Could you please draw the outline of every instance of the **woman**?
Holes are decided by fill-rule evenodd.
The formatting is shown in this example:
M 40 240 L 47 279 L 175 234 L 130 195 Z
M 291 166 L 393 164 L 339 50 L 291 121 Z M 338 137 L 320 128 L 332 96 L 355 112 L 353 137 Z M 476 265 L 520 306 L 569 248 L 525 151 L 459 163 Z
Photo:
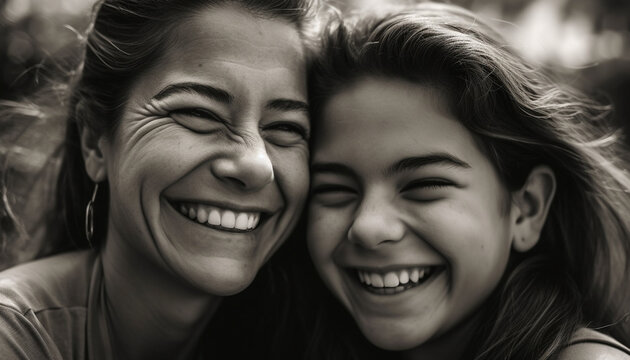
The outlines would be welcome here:
M 96 5 L 95 19 L 87 35 L 85 56 L 70 95 L 65 152 L 58 184 L 58 235 L 63 243 L 89 243 L 91 250 L 73 251 L 12 268 L 0 274 L 0 356 L 4 359 L 98 359 L 189 358 L 195 356 L 199 336 L 224 296 L 238 293 L 250 284 L 261 267 L 285 239 L 296 222 L 306 196 L 309 124 L 305 80 L 305 25 L 310 15 L 307 1 L 176 1 L 106 0 Z
M 365 337 L 343 342 L 338 332 L 323 322 L 339 319 L 336 309 L 330 310 L 313 338 L 319 351 L 359 358 L 452 359 L 630 359 L 628 320 L 630 257 L 630 176 L 604 121 L 608 109 L 555 84 L 509 49 L 498 35 L 470 12 L 454 6 L 427 3 L 378 15 L 359 14 L 356 18 L 331 24 L 324 34 L 324 51 L 316 63 L 309 83 L 314 125 L 312 145 L 312 194 L 308 211 L 308 247 L 319 274 Z

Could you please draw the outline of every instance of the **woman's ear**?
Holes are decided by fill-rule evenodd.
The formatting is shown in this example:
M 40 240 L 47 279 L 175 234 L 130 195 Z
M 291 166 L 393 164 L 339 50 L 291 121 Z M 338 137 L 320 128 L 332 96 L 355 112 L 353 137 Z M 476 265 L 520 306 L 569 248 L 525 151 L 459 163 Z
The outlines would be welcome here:
M 512 236 L 512 247 L 519 252 L 524 252 L 528 251 L 536 245 L 538 241 L 556 190 L 556 181 L 555 176 L 551 168 L 542 164 L 532 169 L 522 188 L 512 193 L 512 223 L 513 227 Z
M 88 126 L 84 126 L 80 128 L 81 140 L 81 144 L 82 154 L 87 174 L 94 183 L 99 183 L 105 180 L 107 174 L 104 148 L 105 142 L 104 136 L 95 134 Z

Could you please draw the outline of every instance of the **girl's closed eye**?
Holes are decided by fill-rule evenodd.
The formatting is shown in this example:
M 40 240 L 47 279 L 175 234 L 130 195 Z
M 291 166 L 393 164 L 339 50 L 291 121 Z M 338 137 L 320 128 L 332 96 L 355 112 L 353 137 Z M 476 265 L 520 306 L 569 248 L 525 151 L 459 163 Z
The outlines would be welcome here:
M 353 201 L 358 195 L 357 191 L 350 187 L 345 185 L 335 184 L 314 184 L 311 190 L 312 200 L 322 205 L 332 207 L 338 207 L 346 205 Z
M 193 108 L 181 108 L 169 112 L 170 117 L 183 126 L 197 133 L 206 134 L 216 130 L 226 122 L 222 118 L 212 111 L 201 108 L 195 107 Z
M 299 123 L 290 121 L 276 121 L 265 126 L 263 130 L 266 139 L 273 144 L 280 146 L 289 146 L 308 141 L 309 137 L 309 131 L 306 127 Z
M 447 190 L 456 186 L 452 181 L 440 178 L 425 178 L 413 180 L 407 183 L 402 187 L 401 192 L 405 198 L 417 201 L 432 201 L 441 199 L 445 196 Z

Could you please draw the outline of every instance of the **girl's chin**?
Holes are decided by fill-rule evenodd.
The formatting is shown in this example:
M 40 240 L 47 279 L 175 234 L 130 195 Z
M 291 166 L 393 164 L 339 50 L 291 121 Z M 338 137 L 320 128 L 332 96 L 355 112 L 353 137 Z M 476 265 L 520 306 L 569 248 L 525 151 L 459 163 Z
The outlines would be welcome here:
M 371 343 L 379 348 L 390 351 L 406 351 L 414 349 L 423 345 L 430 339 L 431 335 L 429 334 L 417 333 L 413 334 L 404 330 L 397 330 L 384 332 L 382 327 L 368 329 L 361 329 L 364 335 Z

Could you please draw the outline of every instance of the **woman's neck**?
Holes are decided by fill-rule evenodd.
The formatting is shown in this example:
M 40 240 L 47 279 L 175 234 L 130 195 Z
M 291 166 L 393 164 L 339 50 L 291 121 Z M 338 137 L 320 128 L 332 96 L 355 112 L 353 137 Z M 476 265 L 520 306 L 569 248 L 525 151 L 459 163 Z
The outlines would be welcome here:
M 203 293 L 194 288 L 185 281 L 174 276 L 132 249 L 122 241 L 107 241 L 101 252 L 101 258 L 103 269 L 104 303 L 101 308 L 107 321 L 115 354 L 121 358 L 138 359 L 161 358 L 184 359 L 190 357 L 190 353 L 195 349 L 200 334 L 220 303 L 221 298 Z
M 468 349 L 476 328 L 480 320 L 480 311 L 476 314 L 457 325 L 452 329 L 436 338 L 415 348 L 402 352 L 402 359 L 407 360 L 431 359 L 452 360 L 456 360 L 467 359 L 471 355 L 465 353 Z

